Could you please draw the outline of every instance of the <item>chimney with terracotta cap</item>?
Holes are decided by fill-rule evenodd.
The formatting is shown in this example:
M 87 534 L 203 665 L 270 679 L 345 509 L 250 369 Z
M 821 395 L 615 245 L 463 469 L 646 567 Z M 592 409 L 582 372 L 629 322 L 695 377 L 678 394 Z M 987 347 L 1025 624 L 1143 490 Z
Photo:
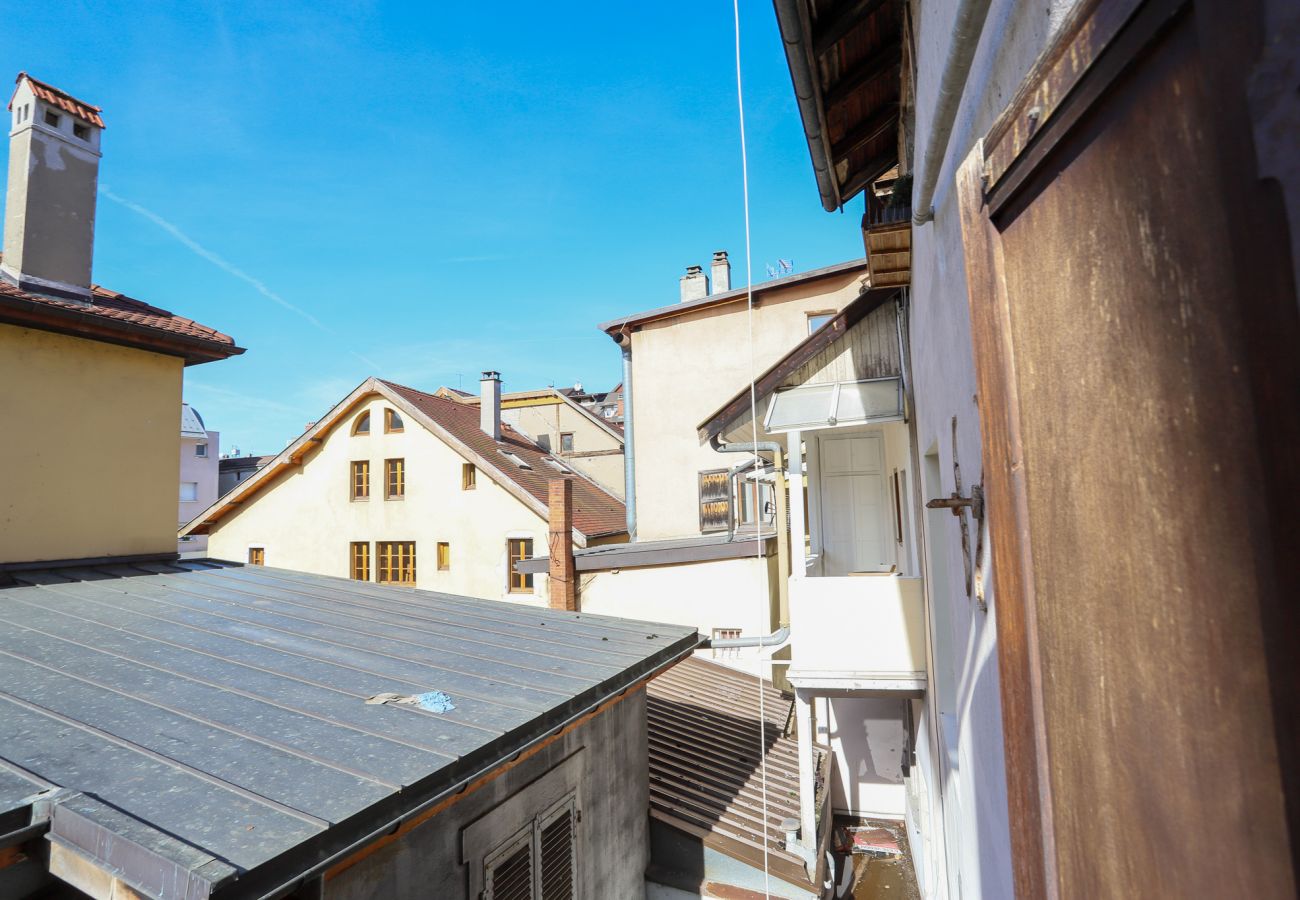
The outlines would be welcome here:
M 11 114 L 10 150 L 4 228 L 3 256 L 0 260 L 0 276 L 28 292 L 70 299 L 90 300 L 90 293 L 100 142 L 104 124 L 99 108 L 83 102 L 50 85 L 20 73 L 8 108 Z

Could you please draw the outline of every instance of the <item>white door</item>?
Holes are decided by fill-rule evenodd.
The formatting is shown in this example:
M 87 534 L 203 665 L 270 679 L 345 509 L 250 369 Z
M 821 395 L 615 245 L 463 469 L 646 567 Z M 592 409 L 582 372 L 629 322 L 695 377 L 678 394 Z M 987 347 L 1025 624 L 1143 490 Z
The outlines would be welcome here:
M 888 510 L 885 501 L 883 442 L 879 433 L 820 437 L 820 468 L 822 573 L 827 576 L 839 576 L 857 572 L 887 571 L 893 563 Z

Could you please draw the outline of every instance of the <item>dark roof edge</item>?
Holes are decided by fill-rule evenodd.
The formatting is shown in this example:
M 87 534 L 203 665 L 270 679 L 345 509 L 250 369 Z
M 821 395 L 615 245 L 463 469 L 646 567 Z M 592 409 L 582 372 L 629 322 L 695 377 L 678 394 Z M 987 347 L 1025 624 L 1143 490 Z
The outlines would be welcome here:
M 244 353 L 244 349 L 233 344 L 180 334 L 103 316 L 89 315 L 82 311 L 49 306 L 0 293 L 0 323 L 74 336 L 183 358 L 187 366 L 224 359 Z
M 760 537 L 722 542 L 712 541 L 693 545 L 637 547 L 634 542 L 626 545 L 603 545 L 581 553 L 575 553 L 575 569 L 580 572 L 686 564 L 709 561 L 753 557 L 759 553 L 761 540 L 763 555 L 769 555 L 775 540 L 774 534 Z M 547 574 L 549 565 L 549 557 L 542 556 L 519 561 L 514 567 L 518 573 Z
M 750 290 L 743 287 L 725 292 L 657 308 L 617 318 L 600 324 L 598 328 L 607 333 L 655 319 L 674 317 L 714 306 L 746 299 Z M 868 264 L 864 257 L 753 285 L 752 291 L 755 295 L 861 269 L 866 269 Z
M 798 0 L 775 0 L 774 7 L 803 129 L 805 136 L 823 209 L 831 213 L 842 206 L 838 184 L 832 171 L 830 150 L 822 115 L 823 105 L 820 90 L 820 80 L 809 53 L 809 43 L 804 33 L 804 23 Z
M 273 896 L 340 863 L 409 822 L 414 824 L 435 813 L 445 800 L 472 792 L 480 782 L 508 763 L 559 738 L 607 704 L 624 698 L 662 671 L 690 656 L 705 640 L 696 632 L 679 640 L 611 678 L 538 717 L 515 732 L 502 737 L 424 779 L 245 873 L 227 890 L 216 895 L 220 899 Z
M 842 338 L 850 329 L 896 296 L 901 295 L 901 287 L 890 286 L 869 289 L 853 300 L 830 321 L 799 343 L 755 380 L 753 398 L 754 402 L 762 401 L 780 386 L 780 382 L 823 350 Z M 751 390 L 746 386 L 698 426 L 698 437 L 704 442 L 721 433 L 751 408 Z

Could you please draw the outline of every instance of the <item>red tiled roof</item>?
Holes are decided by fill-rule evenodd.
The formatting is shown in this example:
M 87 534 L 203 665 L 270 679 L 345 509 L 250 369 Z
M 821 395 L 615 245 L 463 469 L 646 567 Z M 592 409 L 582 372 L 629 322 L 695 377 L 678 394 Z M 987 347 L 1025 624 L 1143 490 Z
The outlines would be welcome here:
M 453 437 L 487 460 L 507 477 L 544 505 L 548 504 L 548 484 L 562 474 L 544 461 L 551 457 L 549 453 L 508 425 L 502 424 L 502 440 L 498 443 L 481 429 L 479 406 L 440 397 L 384 380 L 386 385 L 447 431 Z M 626 509 L 621 501 L 575 471 L 573 478 L 574 527 L 588 538 L 626 532 Z M 500 450 L 509 450 L 529 465 L 529 469 L 520 468 L 502 454 Z
M 194 361 L 227 357 L 243 352 L 230 336 L 202 324 L 96 285 L 92 287 L 92 302 L 86 303 L 29 293 L 0 278 L 0 319 L 26 325 L 25 318 L 40 317 L 45 321 L 35 327 L 47 327 L 58 321 L 60 331 L 127 344 L 160 344 Z M 5 316 L 6 311 L 22 315 Z M 158 339 L 147 343 L 149 336 Z
M 14 83 L 19 84 L 25 79 L 29 82 L 35 95 L 41 100 L 95 125 L 101 129 L 106 127 L 101 115 L 101 108 L 76 99 L 64 91 L 32 77 L 24 72 L 20 72 Z M 8 109 L 12 110 L 12 94 Z

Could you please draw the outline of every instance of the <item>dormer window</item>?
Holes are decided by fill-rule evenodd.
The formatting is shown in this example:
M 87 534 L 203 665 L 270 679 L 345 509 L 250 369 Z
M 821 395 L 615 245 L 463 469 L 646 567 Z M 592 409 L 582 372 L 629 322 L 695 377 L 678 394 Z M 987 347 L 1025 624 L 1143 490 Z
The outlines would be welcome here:
M 90 127 L 87 125 L 79 123 L 73 123 L 73 133 L 78 139 L 89 142 L 90 138 Z
M 44 120 L 45 124 L 55 128 L 59 126 L 61 116 L 47 109 L 44 114 Z
M 364 436 L 370 434 L 370 413 L 367 411 L 361 414 L 356 420 L 351 433 L 355 436 Z
M 516 454 L 507 450 L 499 450 L 500 453 L 512 462 L 518 467 L 522 469 L 531 469 L 532 466 Z
M 398 412 L 391 408 L 385 408 L 385 433 L 400 433 L 404 431 L 404 424 L 403 420 Z

